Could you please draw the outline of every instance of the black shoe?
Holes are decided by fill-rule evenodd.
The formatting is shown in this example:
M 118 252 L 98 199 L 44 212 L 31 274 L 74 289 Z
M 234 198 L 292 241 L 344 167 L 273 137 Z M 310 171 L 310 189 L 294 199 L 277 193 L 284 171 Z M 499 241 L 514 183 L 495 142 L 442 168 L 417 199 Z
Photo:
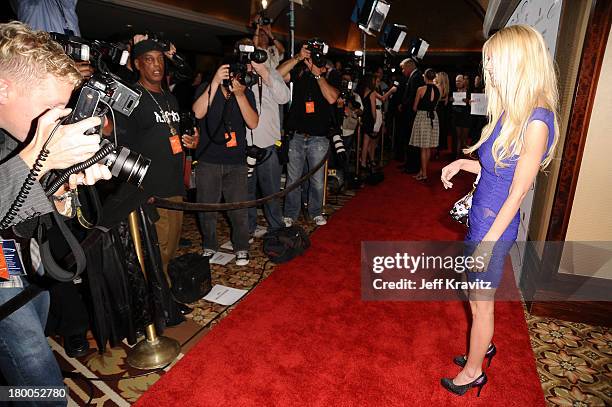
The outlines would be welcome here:
M 64 338 L 64 349 L 68 357 L 74 358 L 83 356 L 87 354 L 90 350 L 89 343 L 86 338 L 86 334 L 76 334 Z
M 487 368 L 490 367 L 492 359 L 496 355 L 497 351 L 496 347 L 492 342 L 489 346 L 485 355 L 485 359 L 489 360 L 488 361 L 487 364 Z M 461 356 L 456 356 L 453 358 L 453 362 L 457 365 L 461 367 L 465 366 L 467 362 L 467 356 L 465 355 L 459 355 Z
M 175 301 L 176 304 L 179 311 L 183 316 L 186 315 L 187 315 L 194 311 L 193 310 L 192 308 L 182 303 L 177 302 Z
M 472 382 L 464 385 L 457 385 L 453 383 L 451 378 L 445 378 L 441 379 L 441 385 L 447 390 L 453 393 L 461 396 L 465 394 L 469 389 L 476 387 L 478 388 L 477 397 L 479 397 L 483 386 L 488 382 L 487 377 L 484 371 L 481 375 Z

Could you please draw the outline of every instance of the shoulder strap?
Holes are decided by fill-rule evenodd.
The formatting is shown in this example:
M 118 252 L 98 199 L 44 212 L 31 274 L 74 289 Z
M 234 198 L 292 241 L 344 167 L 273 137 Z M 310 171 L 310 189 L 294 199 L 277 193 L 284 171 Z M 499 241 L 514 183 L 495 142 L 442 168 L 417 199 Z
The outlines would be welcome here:
M 76 238 L 69 229 L 59 214 L 55 210 L 52 214 L 53 220 L 60 231 L 74 256 L 76 264 L 76 269 L 74 273 L 65 270 L 57 264 L 51 252 L 49 242 L 46 235 L 48 228 L 51 224 L 51 218 L 46 216 L 42 218 L 37 231 L 37 237 L 42 263 L 47 274 L 56 280 L 64 282 L 68 282 L 73 280 L 81 274 L 85 270 L 86 264 L 86 258 L 83 250 Z

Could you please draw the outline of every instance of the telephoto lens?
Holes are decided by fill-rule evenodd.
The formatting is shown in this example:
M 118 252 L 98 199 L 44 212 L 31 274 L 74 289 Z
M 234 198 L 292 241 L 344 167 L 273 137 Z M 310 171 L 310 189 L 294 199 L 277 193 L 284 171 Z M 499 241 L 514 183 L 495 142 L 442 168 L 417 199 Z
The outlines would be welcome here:
M 341 135 L 337 133 L 335 133 L 332 137 L 332 143 L 334 147 L 336 154 L 340 160 L 345 161 L 346 159 L 346 152 L 343 140 Z
M 250 177 L 252 177 L 254 173 L 254 169 L 255 169 L 257 163 L 257 159 L 252 157 L 247 156 L 247 164 L 248 172 L 247 176 Z

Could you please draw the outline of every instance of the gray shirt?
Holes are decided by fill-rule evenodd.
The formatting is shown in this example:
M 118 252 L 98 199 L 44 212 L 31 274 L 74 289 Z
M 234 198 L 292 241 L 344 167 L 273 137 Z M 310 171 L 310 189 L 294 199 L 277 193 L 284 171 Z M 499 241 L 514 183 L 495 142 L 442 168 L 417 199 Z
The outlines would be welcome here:
M 252 87 L 255 97 L 257 109 L 259 113 L 259 124 L 253 131 L 253 140 L 251 140 L 251 135 L 247 133 L 247 141 L 249 145 L 253 144 L 263 148 L 272 146 L 281 137 L 280 118 L 279 106 L 289 102 L 290 98 L 290 90 L 276 69 L 271 69 L 269 77 L 270 84 L 263 83 L 262 90 L 262 97 L 260 103 L 259 86 L 256 85 Z
M 17 141 L 0 130 L 0 219 L 2 219 L 8 211 L 28 175 L 30 170 L 22 159 L 17 155 L 11 158 L 6 159 L 12 152 L 18 149 L 19 145 Z M 30 191 L 22 205 L 10 225 L 11 226 L 40 215 L 54 211 L 52 205 L 47 198 L 43 189 L 39 182 L 34 182 Z

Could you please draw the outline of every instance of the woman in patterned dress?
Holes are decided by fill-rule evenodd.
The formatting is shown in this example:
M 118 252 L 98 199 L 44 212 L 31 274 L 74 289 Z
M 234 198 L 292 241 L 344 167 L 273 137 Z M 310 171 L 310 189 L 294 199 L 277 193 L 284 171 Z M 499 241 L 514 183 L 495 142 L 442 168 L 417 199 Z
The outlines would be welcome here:
M 436 76 L 436 72 L 432 69 L 427 69 L 423 75 L 425 81 L 425 85 L 418 88 L 416 94 L 413 109 L 416 113 L 411 134 L 410 145 L 415 146 L 420 148 L 421 166 L 420 170 L 415 176 L 416 180 L 427 181 L 427 169 L 432 149 L 437 147 L 439 142 L 439 126 L 436 108 L 440 96 L 440 92 L 438 88 L 434 83 Z

